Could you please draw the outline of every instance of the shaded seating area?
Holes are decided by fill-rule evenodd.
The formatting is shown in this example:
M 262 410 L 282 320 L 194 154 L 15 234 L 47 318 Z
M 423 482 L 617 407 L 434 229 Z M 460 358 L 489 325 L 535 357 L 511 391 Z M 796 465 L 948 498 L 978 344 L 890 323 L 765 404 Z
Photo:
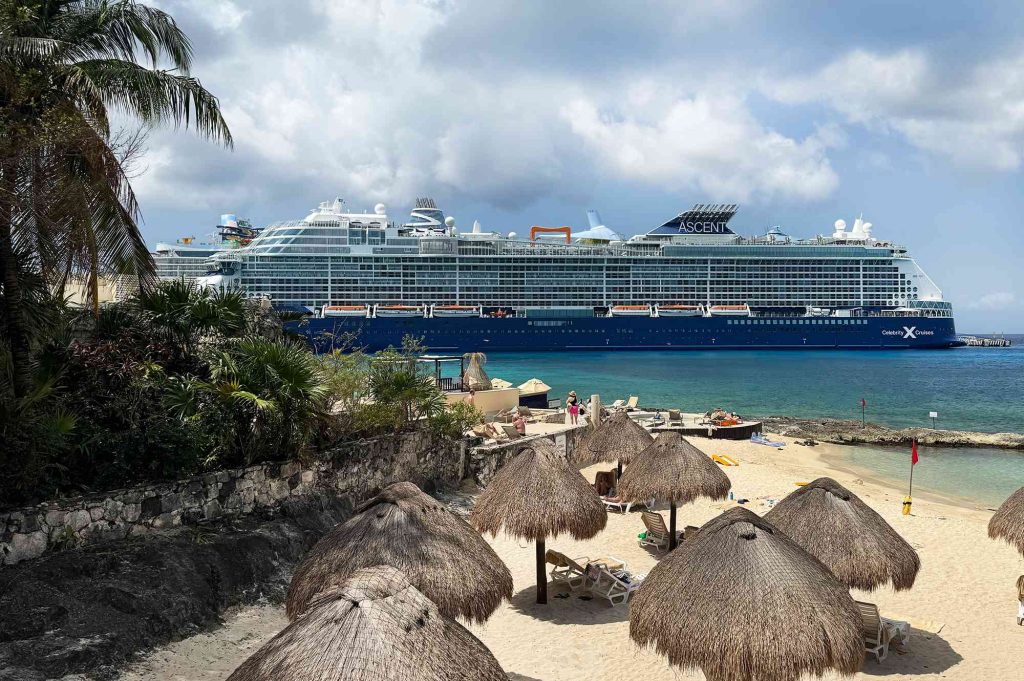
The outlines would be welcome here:
M 614 510 L 621 513 L 626 514 L 631 511 L 633 506 L 642 506 L 648 509 L 652 508 L 655 503 L 654 499 L 643 500 L 635 502 L 627 500 L 619 496 L 602 496 L 602 501 L 608 511 Z
M 855 602 L 861 614 L 865 648 L 867 653 L 875 656 L 877 662 L 881 662 L 887 657 L 890 645 L 896 642 L 905 648 L 909 641 L 910 627 L 909 623 L 881 617 L 877 606 L 873 604 L 859 601 Z
M 660 513 L 649 511 L 644 511 L 641 517 L 646 530 L 638 536 L 638 542 L 641 547 L 648 546 L 653 546 L 661 550 L 668 550 L 670 546 L 670 541 L 671 535 L 663 517 Z M 683 540 L 685 536 L 685 531 L 679 531 L 677 534 L 677 542 Z
M 586 593 L 593 597 L 606 599 L 612 606 L 627 602 L 642 582 L 643 575 L 630 573 L 627 562 L 614 557 L 591 558 L 587 557 L 571 558 L 560 552 L 548 549 L 545 555 L 545 561 L 555 567 L 550 570 L 551 584 L 564 587 L 575 593 Z

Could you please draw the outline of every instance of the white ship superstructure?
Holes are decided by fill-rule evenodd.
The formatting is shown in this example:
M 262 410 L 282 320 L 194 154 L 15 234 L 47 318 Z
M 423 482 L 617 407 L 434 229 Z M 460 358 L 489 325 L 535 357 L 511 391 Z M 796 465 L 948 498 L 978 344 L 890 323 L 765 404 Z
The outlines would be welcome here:
M 652 313 L 668 305 L 677 314 L 702 314 L 745 307 L 750 315 L 884 315 L 950 317 L 951 309 L 938 288 L 902 246 L 873 237 L 871 224 L 858 218 L 851 229 L 840 219 L 831 234 L 797 240 L 776 227 L 759 237 L 739 237 L 729 227 L 736 205 L 697 205 L 647 233 L 623 240 L 592 214 L 590 230 L 574 237 L 566 227 L 537 239 L 484 231 L 478 225 L 461 234 L 430 199 L 419 199 L 408 224 L 391 223 L 382 204 L 367 212 L 351 212 L 340 199 L 322 204 L 302 220 L 269 225 L 245 247 L 213 254 L 209 261 L 215 271 L 199 280 L 207 285 L 238 288 L 253 296 L 268 297 L 279 306 L 317 310 L 327 306 L 417 306 L 426 312 L 437 306 L 470 306 L 484 314 L 496 308 L 513 315 L 582 316 L 619 306 L 646 306 Z

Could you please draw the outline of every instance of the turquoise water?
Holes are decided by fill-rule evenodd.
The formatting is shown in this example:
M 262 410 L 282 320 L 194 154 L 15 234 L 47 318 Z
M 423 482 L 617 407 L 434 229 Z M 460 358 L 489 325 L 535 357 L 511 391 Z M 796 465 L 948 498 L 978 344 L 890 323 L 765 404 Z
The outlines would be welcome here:
M 678 408 L 691 412 L 703 412 L 718 405 L 744 415 L 785 415 L 808 417 L 860 418 L 860 400 L 866 399 L 868 420 L 896 427 L 930 425 L 929 411 L 937 411 L 939 428 L 992 432 L 1009 431 L 1024 432 L 1024 343 L 1010 348 L 963 348 L 940 351 L 761 351 L 493 353 L 487 356 L 486 373 L 518 384 L 535 376 L 552 386 L 551 397 L 563 399 L 570 389 L 585 397 L 597 392 L 605 403 L 638 394 L 641 405 Z
M 867 419 L 895 427 L 930 425 L 929 411 L 939 412 L 937 427 L 988 432 L 1024 432 L 1024 343 L 1018 342 L 1011 348 L 963 348 L 944 351 L 757 351 L 560 353 L 490 353 L 485 368 L 489 375 L 517 384 L 536 376 L 552 386 L 551 398 L 563 398 L 570 389 L 585 397 L 597 392 L 605 403 L 638 394 L 641 406 L 676 407 L 693 413 L 720 406 L 744 415 L 782 415 L 860 419 L 860 398 L 867 399 Z M 916 490 L 935 492 L 989 506 L 996 506 L 1024 483 L 1024 451 L 981 449 L 922 448 L 914 476 Z M 909 450 L 860 447 L 845 449 L 844 462 L 905 487 L 909 468 Z
M 934 492 L 975 502 L 983 506 L 994 508 L 1024 484 L 1024 452 L 995 449 L 960 449 L 919 447 L 919 462 L 914 470 L 914 490 Z M 904 491 L 907 487 L 911 455 L 909 449 L 889 449 L 858 447 L 847 449 L 848 453 L 839 461 L 870 471 L 878 477 L 894 482 Z

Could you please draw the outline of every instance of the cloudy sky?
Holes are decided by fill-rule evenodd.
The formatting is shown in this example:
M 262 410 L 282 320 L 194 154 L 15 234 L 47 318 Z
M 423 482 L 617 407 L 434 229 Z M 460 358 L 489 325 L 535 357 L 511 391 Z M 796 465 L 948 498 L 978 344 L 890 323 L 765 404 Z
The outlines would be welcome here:
M 696 202 L 736 202 L 743 206 L 732 224 L 749 235 L 779 223 L 790 235 L 809 236 L 830 231 L 833 220 L 865 214 L 878 237 L 905 243 L 956 306 L 959 330 L 1024 332 L 1024 192 L 1024 11 L 1019 2 L 860 1 L 839 9 L 820 2 L 604 0 L 550 2 L 539 0 L 149 0 L 174 15 L 196 45 L 195 75 L 219 98 L 236 142 L 231 152 L 179 131 L 155 132 L 137 184 L 149 242 L 207 233 L 223 211 L 246 216 L 258 224 L 301 216 L 321 200 L 342 196 L 356 209 L 384 201 L 393 217 L 403 217 L 416 196 L 431 196 L 464 227 L 479 219 L 486 229 L 522 231 L 531 224 L 584 225 L 586 208 L 598 208 L 607 225 L 627 234 L 645 231 Z

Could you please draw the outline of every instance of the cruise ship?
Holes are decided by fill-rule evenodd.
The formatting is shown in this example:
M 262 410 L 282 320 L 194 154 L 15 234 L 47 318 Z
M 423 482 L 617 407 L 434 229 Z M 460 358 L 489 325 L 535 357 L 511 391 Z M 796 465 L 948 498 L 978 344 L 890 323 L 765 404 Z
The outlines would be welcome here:
M 231 214 L 222 215 L 214 233 L 210 235 L 214 240 L 210 242 L 197 242 L 194 237 L 183 237 L 173 243 L 161 242 L 157 244 L 152 254 L 156 268 L 157 276 L 162 279 L 183 279 L 191 281 L 204 276 L 209 272 L 212 257 L 224 251 L 245 247 L 261 230 L 253 227 L 248 221 Z
M 341 199 L 323 203 L 302 220 L 269 225 L 243 247 L 215 252 L 205 261 L 211 271 L 196 280 L 205 286 L 241 289 L 251 296 L 269 298 L 278 308 L 306 310 L 308 318 L 296 326 L 320 351 L 356 347 L 371 351 L 401 344 L 406 335 L 417 338 L 433 352 L 552 350 L 888 348 L 946 348 L 960 345 L 950 306 L 939 289 L 903 246 L 875 238 L 870 222 L 837 220 L 830 233 L 800 240 L 775 227 L 760 236 L 742 237 L 729 226 L 739 208 L 734 204 L 697 205 L 650 230 L 627 239 L 602 224 L 597 212 L 589 212 L 589 229 L 575 233 L 568 227 L 533 226 L 521 234 L 483 231 L 478 223 L 464 232 L 429 199 L 418 199 L 407 223 L 391 222 L 382 203 L 370 211 L 350 211 Z

